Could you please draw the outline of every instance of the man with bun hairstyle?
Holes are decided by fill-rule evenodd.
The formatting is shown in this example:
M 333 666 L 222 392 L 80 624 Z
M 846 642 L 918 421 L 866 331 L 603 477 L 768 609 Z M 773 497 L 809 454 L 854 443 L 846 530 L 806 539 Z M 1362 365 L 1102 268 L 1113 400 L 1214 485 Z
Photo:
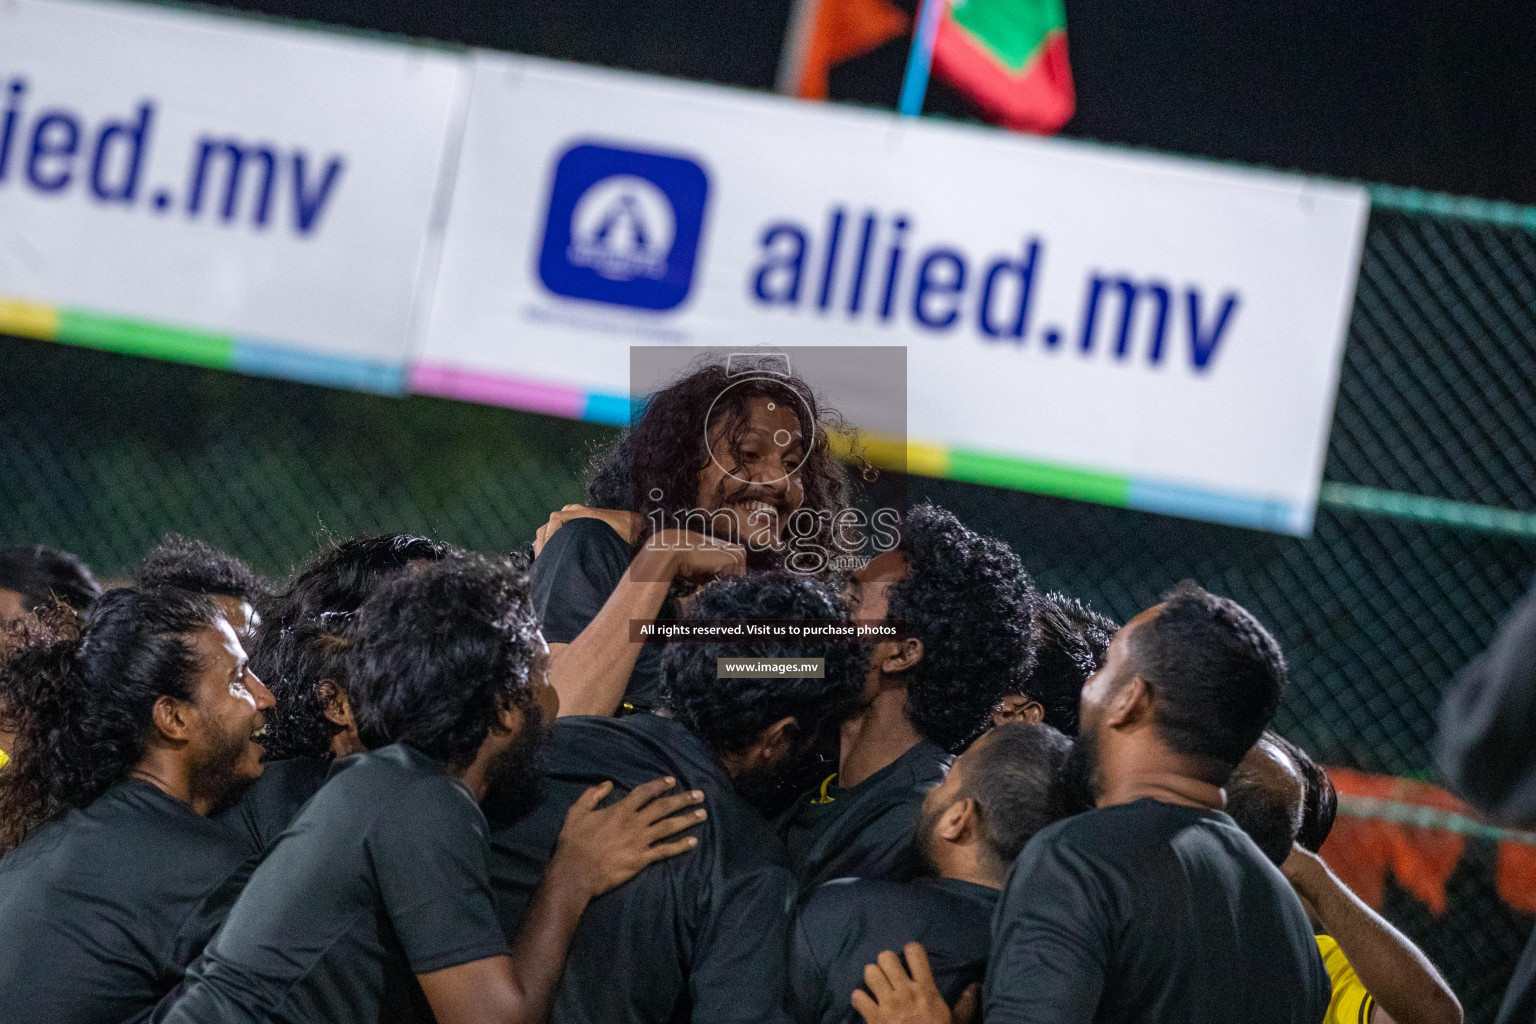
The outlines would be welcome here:
M 63 607 L 44 612 L 30 628 L 9 633 L 0 656 L 0 706 L 17 740 L 12 761 L 0 773 L 0 862 L 0 1021 L 114 1024 L 145 1012 L 177 984 L 182 971 L 214 930 L 243 875 L 250 850 L 207 816 L 261 774 L 263 716 L 274 700 L 250 666 L 235 631 L 209 598 L 179 590 L 121 588 L 103 594 L 81 620 Z

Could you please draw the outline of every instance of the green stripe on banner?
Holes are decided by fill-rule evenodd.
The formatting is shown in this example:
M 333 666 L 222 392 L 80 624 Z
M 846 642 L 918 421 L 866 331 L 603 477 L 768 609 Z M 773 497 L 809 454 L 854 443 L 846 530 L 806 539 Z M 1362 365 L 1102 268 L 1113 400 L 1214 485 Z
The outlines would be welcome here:
M 225 336 L 148 324 L 64 309 L 60 314 L 56 342 L 124 354 L 157 358 L 221 369 L 229 368 L 232 361 L 233 339 Z
M 1003 487 L 1121 507 L 1127 507 L 1129 500 L 1130 483 L 1127 477 L 1099 473 L 961 450 L 953 450 L 949 452 L 948 477 L 961 481 Z
M 1320 488 L 1319 504 L 1328 507 L 1390 516 L 1482 531 L 1536 538 L 1536 514 L 1494 507 L 1325 481 Z

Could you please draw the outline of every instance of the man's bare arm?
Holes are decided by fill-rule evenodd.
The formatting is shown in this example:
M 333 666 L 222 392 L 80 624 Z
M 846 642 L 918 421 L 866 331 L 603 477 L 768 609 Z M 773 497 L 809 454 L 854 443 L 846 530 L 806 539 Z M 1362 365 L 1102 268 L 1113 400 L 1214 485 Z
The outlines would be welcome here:
M 674 577 L 693 578 L 741 573 L 745 568 L 745 552 L 740 546 L 707 538 L 701 534 L 669 529 L 650 538 L 636 556 L 601 610 L 570 644 L 551 644 L 550 681 L 560 695 L 560 715 L 612 715 L 619 708 L 642 645 L 630 640 L 630 621 L 654 619 L 661 607 Z
M 1282 868 L 1299 894 L 1310 904 L 1330 936 L 1339 944 L 1359 979 L 1376 1003 L 1375 1024 L 1462 1024 L 1463 1012 L 1459 1001 L 1434 966 L 1415 945 L 1344 885 L 1318 856 L 1297 846 Z

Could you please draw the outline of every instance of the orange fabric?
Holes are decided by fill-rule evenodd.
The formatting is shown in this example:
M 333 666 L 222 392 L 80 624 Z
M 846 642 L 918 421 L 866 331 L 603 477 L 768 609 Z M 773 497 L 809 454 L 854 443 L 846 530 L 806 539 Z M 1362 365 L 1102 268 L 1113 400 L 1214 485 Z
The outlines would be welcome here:
M 1387 874 L 1438 915 L 1446 912 L 1446 884 L 1465 850 L 1465 837 L 1459 833 L 1402 824 L 1386 820 L 1341 814 L 1321 854 L 1342 880 L 1372 907 L 1381 908 Z M 1436 808 L 1470 816 L 1473 812 L 1448 792 L 1424 783 L 1330 767 L 1327 772 L 1341 793 Z
M 1513 909 L 1525 914 L 1536 914 L 1536 845 L 1512 842 L 1500 842 L 1496 873 L 1496 888 L 1502 899 Z
M 1345 768 L 1327 767 L 1327 773 L 1339 792 L 1435 808 L 1475 818 L 1478 814 L 1466 804 L 1448 792 L 1434 785 L 1409 779 L 1367 773 Z
M 1341 812 L 1321 853 L 1334 872 L 1367 903 L 1380 910 L 1388 875 L 1438 915 L 1446 912 L 1446 884 L 1465 850 L 1466 838 L 1460 833 L 1438 828 L 1407 825 L 1376 818 L 1356 816 Z M 1421 782 L 1331 767 L 1326 770 L 1341 794 L 1392 801 L 1455 813 L 1477 822 L 1483 820 L 1475 810 L 1443 789 Z M 1496 888 L 1501 899 L 1515 911 L 1536 915 L 1536 844 L 1502 840 L 1497 845 Z
M 868 52 L 908 31 L 911 18 L 887 0 L 820 0 L 815 16 L 814 28 L 806 50 L 798 91 L 801 98 L 825 100 L 828 95 L 830 69 L 837 64 Z

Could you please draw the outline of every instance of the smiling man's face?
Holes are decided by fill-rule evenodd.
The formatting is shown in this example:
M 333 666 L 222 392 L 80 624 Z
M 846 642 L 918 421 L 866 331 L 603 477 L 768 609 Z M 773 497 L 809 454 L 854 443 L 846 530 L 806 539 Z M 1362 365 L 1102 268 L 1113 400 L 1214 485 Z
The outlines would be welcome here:
M 8 623 L 17 620 L 29 614 L 24 596 L 16 591 L 0 587 L 0 629 Z
M 189 638 L 199 666 L 191 688 L 200 725 L 187 751 L 194 795 L 219 804 L 231 790 L 247 785 L 263 773 L 260 734 L 264 727 L 264 712 L 275 703 L 272 693 L 250 669 L 246 653 L 231 624 L 221 615 Z
M 806 440 L 796 410 L 763 396 L 749 401 L 747 426 L 734 447 L 723 429 L 713 430 L 710 439 L 712 457 L 701 472 L 697 504 L 700 509 L 722 513 L 732 532 L 732 536 L 715 538 L 742 543 L 769 541 L 777 543 L 787 529 L 789 516 L 804 503 L 804 487 L 798 471 L 805 456 Z

